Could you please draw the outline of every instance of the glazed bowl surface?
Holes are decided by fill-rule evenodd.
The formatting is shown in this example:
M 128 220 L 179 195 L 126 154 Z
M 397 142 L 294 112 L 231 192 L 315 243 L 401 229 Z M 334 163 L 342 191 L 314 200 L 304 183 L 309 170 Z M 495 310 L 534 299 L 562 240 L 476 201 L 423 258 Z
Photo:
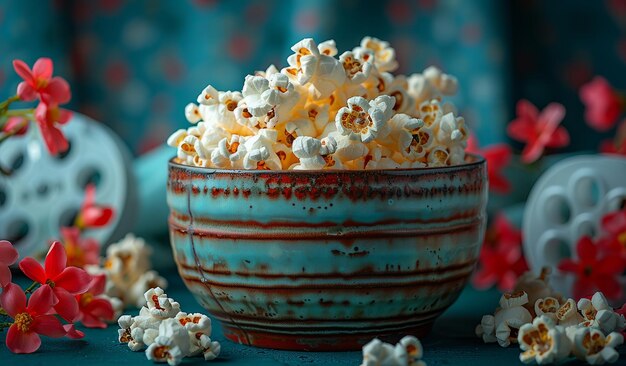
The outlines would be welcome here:
M 171 244 L 180 275 L 197 300 L 222 324 L 226 337 L 235 342 L 267 348 L 301 350 L 340 350 L 357 349 L 375 337 L 394 341 L 407 334 L 423 337 L 430 329 L 435 319 L 456 300 L 471 274 L 478 257 L 486 223 L 487 185 L 485 160 L 468 155 L 466 164 L 451 167 L 399 170 L 346 171 L 239 171 L 192 167 L 170 161 L 167 195 Z

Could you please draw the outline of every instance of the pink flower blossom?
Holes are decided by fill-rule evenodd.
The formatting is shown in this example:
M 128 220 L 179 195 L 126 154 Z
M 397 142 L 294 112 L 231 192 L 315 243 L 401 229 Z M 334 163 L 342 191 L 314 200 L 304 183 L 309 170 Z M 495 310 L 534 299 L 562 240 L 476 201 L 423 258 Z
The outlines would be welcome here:
M 72 115 L 72 113 L 68 110 L 59 108 L 58 104 L 54 103 L 48 104 L 42 100 L 35 109 L 35 118 L 38 124 L 41 133 L 47 148 L 51 155 L 56 155 L 67 150 L 70 147 L 67 141 L 59 126 L 68 122 Z
M 580 98 L 585 105 L 585 119 L 590 126 L 599 131 L 606 131 L 613 127 L 620 115 L 624 111 L 625 103 L 623 97 L 619 95 L 603 77 L 596 76 L 593 80 L 581 87 L 579 92 Z
M 517 278 L 529 269 L 523 255 L 521 244 L 522 240 L 521 232 L 512 225 L 503 214 L 498 214 L 495 218 L 493 225 L 487 230 L 479 259 L 478 269 L 475 274 L 472 281 L 474 286 L 479 289 L 485 289 L 497 284 L 499 289 L 504 292 L 510 291 L 514 288 Z
M 591 295 L 597 291 L 603 292 L 606 297 L 615 299 L 622 295 L 622 290 L 618 278 L 624 270 L 625 264 L 621 256 L 610 253 L 602 253 L 590 237 L 585 236 L 580 238 L 577 244 L 577 260 L 571 259 L 564 259 L 558 264 L 558 269 L 564 272 L 572 274 L 576 277 L 573 289 L 573 294 L 576 299 Z
M 522 153 L 522 162 L 528 164 L 537 160 L 543 153 L 545 148 L 559 148 L 569 145 L 569 135 L 566 129 L 559 125 L 566 114 L 564 106 L 558 103 L 551 103 L 540 113 L 534 105 L 526 100 L 520 100 L 517 104 L 517 118 L 510 123 L 507 128 L 507 132 L 513 139 L 527 143 Z
M 80 229 L 72 227 L 62 227 L 60 230 L 63 241 L 63 245 L 66 251 L 67 259 L 67 266 L 72 266 L 80 268 L 83 268 L 87 265 L 97 265 L 100 261 L 100 244 L 94 238 L 80 238 Z
M 19 84 L 17 90 L 17 95 L 24 101 L 30 101 L 34 100 L 38 97 L 47 104 L 66 104 L 71 98 L 71 92 L 68 84 L 62 77 L 52 77 L 53 71 L 53 63 L 51 59 L 47 58 L 40 58 L 35 63 L 32 70 L 28 67 L 26 63 L 20 60 L 14 60 L 13 65 L 16 72 L 24 81 Z
M 82 269 L 75 267 L 66 267 L 67 259 L 65 250 L 60 242 L 54 242 L 51 246 L 47 254 L 45 261 L 45 268 L 31 257 L 26 257 L 20 262 L 19 267 L 26 276 L 42 285 L 36 292 L 41 291 L 48 287 L 52 289 L 55 300 L 55 304 L 54 308 L 59 315 L 69 322 L 73 322 L 79 311 L 79 307 L 74 295 L 82 294 L 90 287 L 91 276 Z
M 7 348 L 12 352 L 17 353 L 31 353 L 36 351 L 40 347 L 41 343 L 40 335 L 56 338 L 65 336 L 67 332 L 59 320 L 53 315 L 48 314 L 55 302 L 54 294 L 51 288 L 46 286 L 32 294 L 27 304 L 26 296 L 22 289 L 16 284 L 10 283 L 4 289 L 0 297 L 1 302 L 3 307 L 7 313 L 14 321 L 7 332 L 6 339 Z
M 86 188 L 84 201 L 78 216 L 76 226 L 80 228 L 96 228 L 106 226 L 111 220 L 114 214 L 114 210 L 108 206 L 97 205 L 95 201 L 96 188 L 94 184 L 89 184 Z
M 495 192 L 503 194 L 509 193 L 511 189 L 511 184 L 502 173 L 502 170 L 508 166 L 511 158 L 511 148 L 505 143 L 490 145 L 483 148 L 479 147 L 478 142 L 474 135 L 471 135 L 468 141 L 466 152 L 473 153 L 483 156 L 487 162 L 487 169 L 489 184 L 489 189 Z
M 610 212 L 603 216 L 601 220 L 602 236 L 599 241 L 599 245 L 608 253 L 619 253 L 626 261 L 626 208 L 619 211 Z
M 11 272 L 9 266 L 14 264 L 17 260 L 19 256 L 18 252 L 9 241 L 0 240 L 0 287 L 4 287 L 11 282 L 12 278 Z
M 104 294 L 106 283 L 106 275 L 104 274 L 94 276 L 86 293 L 75 296 L 79 304 L 79 316 L 78 320 L 85 326 L 91 328 L 106 328 L 107 324 L 106 321 L 110 321 L 114 319 L 115 312 L 111 303 L 107 298 L 98 296 Z

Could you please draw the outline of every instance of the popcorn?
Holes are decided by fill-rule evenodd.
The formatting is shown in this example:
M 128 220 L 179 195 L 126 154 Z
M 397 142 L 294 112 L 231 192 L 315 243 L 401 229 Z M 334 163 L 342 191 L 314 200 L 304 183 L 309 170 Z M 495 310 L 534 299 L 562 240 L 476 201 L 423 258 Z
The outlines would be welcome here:
M 539 316 L 531 323 L 525 324 L 519 329 L 518 340 L 522 352 L 519 357 L 523 363 L 529 363 L 533 361 L 541 365 L 542 364 L 556 363 L 564 359 L 570 354 L 572 346 L 570 341 L 565 332 L 564 328 L 555 326 L 554 322 L 550 318 L 543 316 Z
M 538 277 L 531 270 L 519 277 L 513 291 L 523 291 L 527 294 L 529 302 L 527 305 L 528 310 L 532 313 L 534 313 L 534 305 L 538 299 L 549 297 L 560 298 L 549 285 L 548 280 L 551 271 L 549 267 L 544 267 Z
M 346 135 L 353 139 L 357 139 L 363 142 L 368 142 L 376 138 L 383 128 L 386 121 L 385 117 L 391 110 L 394 99 L 387 96 L 382 96 L 370 102 L 361 97 L 353 97 L 348 100 L 348 106 L 340 109 L 335 118 L 337 131 L 343 135 Z
M 608 334 L 614 331 L 623 331 L 626 327 L 626 320 L 623 315 L 616 313 L 609 305 L 604 295 L 600 292 L 597 292 L 593 295 L 591 300 L 584 298 L 580 299 L 577 305 L 578 309 L 582 314 L 584 318 L 582 325 L 589 327 L 594 327 L 598 328 L 604 332 L 604 334 Z
M 167 144 L 177 149 L 176 161 L 187 165 L 225 169 L 266 169 L 275 170 L 298 169 L 405 169 L 464 164 L 466 141 L 469 135 L 464 119 L 458 115 L 455 107 L 442 98 L 456 94 L 458 84 L 457 79 L 432 66 L 409 77 L 390 74 L 398 67 L 393 48 L 387 42 L 371 37 L 364 37 L 359 46 L 340 54 L 333 39 L 318 44 L 310 38 L 304 39 L 292 47 L 293 54 L 287 58 L 288 66 L 279 71 L 274 65 L 246 77 L 241 91 L 219 91 L 209 84 L 200 94 L 195 103 L 188 104 L 185 109 L 185 117 L 193 126 L 175 131 L 167 140 Z M 331 136 L 336 144 L 335 152 L 299 157 L 293 150 L 293 142 L 299 137 L 309 137 L 320 141 Z M 276 138 L 267 139 L 267 134 L 276 134 Z
M 529 311 L 524 307 L 528 302 L 528 297 L 525 292 L 521 291 L 520 292 L 508 293 L 502 295 L 499 302 L 500 307 L 493 316 L 489 315 L 483 316 L 480 325 L 476 327 L 476 334 L 486 343 L 498 342 L 501 347 L 507 347 L 512 343 L 516 343 L 517 339 L 516 335 L 521 326 L 532 321 L 532 317 Z
M 194 124 L 198 122 L 202 119 L 202 116 L 197 105 L 193 103 L 189 103 L 185 108 L 185 116 L 188 121 L 193 124 Z
M 559 301 L 552 297 L 548 297 L 544 299 L 538 299 L 535 303 L 535 312 L 536 316 L 545 316 L 549 318 L 553 321 L 556 321 L 557 317 L 557 312 L 560 307 Z
M 151 248 L 147 245 L 143 239 L 138 238 L 131 234 L 129 234 L 120 241 L 112 244 L 107 247 L 106 256 L 104 263 L 104 272 L 107 276 L 106 295 L 110 297 L 115 297 L 120 299 L 123 305 L 140 307 L 145 304 L 144 293 L 149 289 L 155 287 L 167 288 L 167 281 L 156 272 L 151 270 L 151 264 L 149 259 L 152 252 Z
M 146 348 L 145 353 L 147 358 L 156 362 L 167 362 L 171 365 L 178 365 L 184 357 L 196 356 L 202 354 L 206 361 L 214 359 L 220 354 L 221 347 L 219 343 L 210 339 L 212 329 L 210 317 L 199 313 L 188 314 L 180 311 L 179 303 L 170 298 L 159 288 L 150 288 L 144 295 L 145 302 L 138 316 L 122 315 L 118 321 L 120 328 L 118 332 L 120 343 L 127 343 L 131 351 L 140 351 Z
M 556 320 L 559 325 L 566 327 L 572 326 L 576 326 L 583 321 L 582 316 L 578 313 L 576 303 L 573 299 L 568 299 L 564 304 L 560 306 L 556 313 Z
M 288 62 L 290 66 L 282 70 L 284 74 L 294 79 L 302 86 L 309 85 L 309 95 L 318 100 L 328 97 L 333 91 L 344 83 L 346 76 L 343 68 L 340 62 L 331 55 L 321 54 L 315 43 L 312 39 L 308 38 L 297 43 L 291 48 L 295 53 L 288 58 Z
M 394 71 L 399 66 L 395 58 L 395 50 L 391 48 L 388 42 L 382 41 L 374 37 L 364 37 L 360 44 L 360 48 L 370 50 L 374 52 L 374 63 L 377 69 L 381 72 Z
M 599 330 L 591 328 L 587 328 L 583 327 L 576 330 L 573 339 L 573 352 L 576 357 L 592 365 L 600 365 L 606 363 L 613 363 L 618 360 L 619 354 L 616 350 L 617 347 L 623 344 L 624 340 L 623 336 L 619 333 L 613 332 L 606 336 Z
M 381 341 L 375 338 L 363 347 L 362 351 L 363 355 L 363 360 L 361 366 L 426 366 L 425 362 L 421 360 L 423 353 L 423 349 L 420 341 L 416 338 L 412 336 L 404 336 L 395 347 L 390 344 Z

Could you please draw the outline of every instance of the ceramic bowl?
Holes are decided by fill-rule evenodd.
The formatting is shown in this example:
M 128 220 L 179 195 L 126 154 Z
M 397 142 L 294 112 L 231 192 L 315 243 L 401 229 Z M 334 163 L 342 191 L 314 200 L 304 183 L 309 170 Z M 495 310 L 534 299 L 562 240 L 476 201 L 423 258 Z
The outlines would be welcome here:
M 222 324 L 226 338 L 240 343 L 277 349 L 308 350 L 340 350 L 357 349 L 375 337 L 392 340 L 408 334 L 423 336 L 429 331 L 435 319 L 456 300 L 471 274 L 478 257 L 486 223 L 487 185 L 485 160 L 469 155 L 465 165 L 447 167 L 404 170 L 352 171 L 239 171 L 192 167 L 170 161 L 167 190 L 171 244 L 180 275 L 197 300 Z

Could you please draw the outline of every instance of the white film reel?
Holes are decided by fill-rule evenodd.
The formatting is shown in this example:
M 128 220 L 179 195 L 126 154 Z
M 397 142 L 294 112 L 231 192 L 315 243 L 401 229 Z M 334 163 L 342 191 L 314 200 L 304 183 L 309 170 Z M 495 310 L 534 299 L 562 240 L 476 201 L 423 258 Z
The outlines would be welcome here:
M 96 185 L 96 202 L 113 207 L 116 213 L 111 224 L 104 228 L 89 230 L 87 235 L 96 238 L 103 245 L 122 236 L 132 225 L 136 204 L 130 154 L 119 138 L 105 126 L 79 113 L 75 113 L 69 123 L 63 127 L 63 131 L 70 143 L 70 150 L 56 157 L 49 156 L 35 124 L 31 126 L 26 136 L 11 138 L 0 146 L 0 165 L 14 172 L 8 177 L 0 175 L 0 239 L 12 240 L 22 257 L 46 251 L 50 241 L 60 239 L 59 227 L 71 225 L 84 199 L 84 187 L 91 182 Z
M 591 155 L 575 157 L 563 160 L 553 166 L 540 177 L 531 190 L 526 204 L 523 221 L 524 251 L 530 267 L 534 272 L 539 272 L 542 267 L 547 266 L 554 268 L 551 283 L 554 288 L 565 296 L 571 296 L 573 277 L 560 274 L 556 267 L 563 258 L 576 258 L 576 243 L 583 234 L 595 237 L 600 233 L 600 220 L 608 212 L 618 210 L 626 203 L 626 159 L 614 156 Z M 626 283 L 623 279 L 622 286 Z

